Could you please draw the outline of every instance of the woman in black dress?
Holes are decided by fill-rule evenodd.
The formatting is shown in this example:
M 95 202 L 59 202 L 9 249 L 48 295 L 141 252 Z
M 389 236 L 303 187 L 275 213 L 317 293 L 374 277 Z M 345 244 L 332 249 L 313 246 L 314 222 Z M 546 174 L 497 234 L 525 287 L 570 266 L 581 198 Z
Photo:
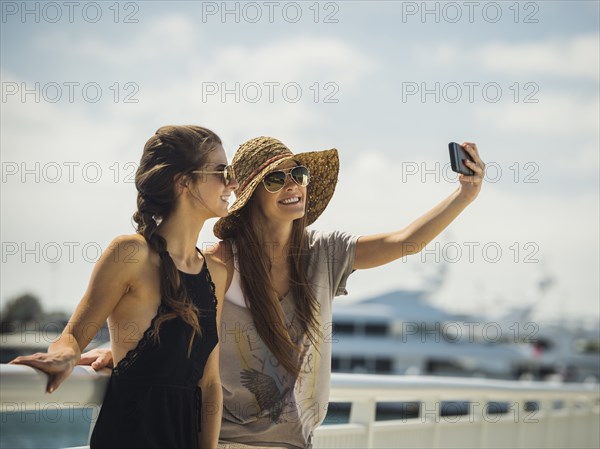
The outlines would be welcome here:
M 159 129 L 146 143 L 140 165 L 136 174 L 137 210 L 133 217 L 138 226 L 136 234 L 116 237 L 95 265 L 88 288 L 60 338 L 49 347 L 48 352 L 19 357 L 10 363 L 26 364 L 45 371 L 49 376 L 47 391 L 51 393 L 66 379 L 80 359 L 82 351 L 107 318 L 115 365 L 90 443 L 91 448 L 203 448 L 216 447 L 221 423 L 222 395 L 219 372 L 218 327 L 226 273 L 225 267 L 209 256 L 204 256 L 196 246 L 199 234 L 206 219 L 226 216 L 230 196 L 237 184 L 218 136 L 208 129 L 195 126 L 166 126 Z

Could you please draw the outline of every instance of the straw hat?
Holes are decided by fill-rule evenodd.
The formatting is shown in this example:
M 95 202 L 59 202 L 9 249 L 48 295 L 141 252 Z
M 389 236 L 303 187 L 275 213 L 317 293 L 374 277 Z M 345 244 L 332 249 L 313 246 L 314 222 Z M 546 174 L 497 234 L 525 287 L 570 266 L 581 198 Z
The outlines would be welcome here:
M 307 187 L 307 225 L 312 224 L 324 210 L 333 195 L 337 181 L 339 169 L 339 161 L 337 149 L 294 154 L 280 141 L 271 137 L 260 136 L 241 144 L 232 161 L 239 187 L 236 191 L 236 199 L 229 210 L 229 215 L 218 220 L 213 229 L 214 233 L 218 238 L 223 239 L 232 237 L 236 227 L 240 225 L 240 211 L 249 200 L 257 187 L 268 173 L 274 170 L 282 163 L 292 159 L 310 170 L 310 181 Z

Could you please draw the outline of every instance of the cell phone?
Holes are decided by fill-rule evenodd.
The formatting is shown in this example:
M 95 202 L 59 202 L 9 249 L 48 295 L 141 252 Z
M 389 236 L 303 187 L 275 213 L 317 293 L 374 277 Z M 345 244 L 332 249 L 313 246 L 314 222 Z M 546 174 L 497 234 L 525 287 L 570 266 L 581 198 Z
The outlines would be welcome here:
M 451 142 L 447 145 L 449 146 L 449 150 L 451 165 L 451 169 L 455 172 L 469 176 L 474 175 L 474 171 L 465 165 L 464 161 L 467 160 L 474 162 L 472 158 L 465 150 L 462 146 L 455 142 Z

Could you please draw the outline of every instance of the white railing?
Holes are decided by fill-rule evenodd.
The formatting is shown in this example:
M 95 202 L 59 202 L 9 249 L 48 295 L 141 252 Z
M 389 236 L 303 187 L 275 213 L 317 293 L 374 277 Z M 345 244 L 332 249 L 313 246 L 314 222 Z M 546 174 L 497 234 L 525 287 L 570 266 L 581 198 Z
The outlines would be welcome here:
M 314 448 L 468 448 L 508 447 L 521 448 L 600 448 L 600 430 L 598 425 L 600 412 L 600 392 L 598 384 L 559 384 L 489 380 L 485 379 L 349 374 L 332 374 L 330 401 L 337 403 L 351 403 L 349 423 L 324 425 L 315 432 Z M 76 367 L 72 375 L 51 396 L 45 393 L 47 378 L 43 373 L 28 367 L 13 365 L 0 365 L 0 393 L 2 412 L 11 413 L 29 410 L 38 410 L 48 404 L 66 409 L 89 407 L 97 411 L 102 400 L 110 370 L 97 373 L 88 367 Z M 403 403 L 416 417 L 376 422 L 376 408 L 395 405 L 401 408 Z M 463 403 L 466 414 L 448 416 L 444 401 L 454 404 Z M 487 408 L 490 402 L 495 405 L 503 404 L 505 413 L 490 413 Z
M 536 382 L 501 381 L 488 379 L 344 374 L 333 374 L 330 402 L 352 402 L 349 424 L 321 426 L 315 433 L 314 448 L 455 448 L 596 448 L 600 447 L 599 415 L 600 411 L 600 388 L 598 384 L 552 384 Z M 418 417 L 386 421 L 375 421 L 377 404 L 417 402 Z M 464 401 L 467 414 L 460 416 L 444 416 L 443 411 L 457 410 L 456 405 Z M 502 402 L 508 413 L 494 414 L 487 408 L 490 402 L 497 408 Z M 448 407 L 442 407 L 445 401 L 449 401 Z

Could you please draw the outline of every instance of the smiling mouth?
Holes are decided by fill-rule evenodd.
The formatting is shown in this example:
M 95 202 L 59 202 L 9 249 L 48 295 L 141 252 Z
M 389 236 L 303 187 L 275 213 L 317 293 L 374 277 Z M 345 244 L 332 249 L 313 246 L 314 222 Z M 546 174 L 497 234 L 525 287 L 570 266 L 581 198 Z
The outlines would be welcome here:
M 295 197 L 293 197 L 278 201 L 280 204 L 287 205 L 292 205 L 300 203 L 301 199 L 301 197 L 297 196 Z

